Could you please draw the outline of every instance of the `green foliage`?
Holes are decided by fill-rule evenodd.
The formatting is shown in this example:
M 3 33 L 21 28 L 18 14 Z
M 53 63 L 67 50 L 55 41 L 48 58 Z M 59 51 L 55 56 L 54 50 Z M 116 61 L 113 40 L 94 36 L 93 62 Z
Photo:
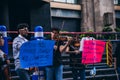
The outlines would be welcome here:
M 115 30 L 116 32 L 120 32 L 120 27 L 116 27 Z M 117 34 L 117 38 L 120 39 L 120 34 Z
M 103 32 L 112 32 L 112 27 L 111 29 L 108 25 L 107 27 L 104 27 L 102 31 Z
M 85 34 L 81 34 L 80 36 L 80 40 L 82 37 L 85 37 Z
M 80 38 L 88 36 L 96 38 L 96 34 L 94 34 L 92 30 L 89 30 L 87 33 L 83 34 L 80 35 Z
M 120 32 L 120 27 L 116 27 L 115 30 L 116 32 Z
M 108 39 L 106 40 L 111 39 L 115 39 L 115 34 L 105 34 L 101 37 L 104 39 Z M 113 31 L 112 28 L 111 28 L 108 26 L 107 26 L 103 28 L 102 32 L 112 32 Z

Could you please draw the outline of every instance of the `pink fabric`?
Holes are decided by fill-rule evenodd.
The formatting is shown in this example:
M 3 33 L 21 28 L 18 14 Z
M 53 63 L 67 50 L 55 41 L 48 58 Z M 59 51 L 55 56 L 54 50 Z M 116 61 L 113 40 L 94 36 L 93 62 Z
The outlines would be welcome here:
M 92 64 L 101 62 L 103 53 L 104 53 L 105 43 L 105 42 L 98 40 L 85 40 L 83 44 L 84 44 L 82 55 L 82 63 L 85 64 Z

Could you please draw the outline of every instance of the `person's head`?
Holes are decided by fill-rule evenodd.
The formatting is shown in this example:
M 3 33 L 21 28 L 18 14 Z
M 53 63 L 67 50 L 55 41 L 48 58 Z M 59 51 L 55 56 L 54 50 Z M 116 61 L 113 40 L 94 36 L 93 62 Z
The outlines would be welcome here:
M 25 37 L 25 35 L 26 37 L 28 33 L 28 29 L 29 25 L 26 23 L 20 23 L 22 24 L 18 24 L 17 29 L 19 34 Z
M 59 30 L 60 32 L 59 28 L 55 28 L 55 27 L 51 29 L 51 39 L 55 39 L 59 37 Z

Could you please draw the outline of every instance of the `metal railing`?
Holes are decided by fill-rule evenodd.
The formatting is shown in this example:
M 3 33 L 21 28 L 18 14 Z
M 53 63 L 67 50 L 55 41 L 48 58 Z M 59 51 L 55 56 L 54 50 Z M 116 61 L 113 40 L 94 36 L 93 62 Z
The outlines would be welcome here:
M 61 35 L 74 36 L 79 36 L 80 40 L 83 36 L 89 35 L 94 37 L 99 40 L 103 40 L 105 41 L 110 40 L 115 43 L 117 41 L 119 41 L 120 37 L 120 32 L 60 32 Z M 95 64 L 97 73 L 95 77 L 96 80 L 104 80 L 102 79 L 107 80 L 113 80 L 113 78 L 116 79 L 116 75 L 115 70 L 113 65 L 110 69 L 109 65 L 108 67 L 106 63 L 106 58 L 105 56 L 101 59 L 103 59 L 101 63 Z M 63 59 L 64 63 L 63 61 L 64 66 L 63 79 L 64 80 L 72 80 L 72 73 L 70 65 L 70 56 L 71 55 L 67 54 L 63 56 Z M 8 42 L 11 42 L 9 45 L 10 49 L 11 49 L 12 41 L 12 39 L 17 36 L 17 31 L 7 31 L 8 35 L 8 37 L 11 37 L 11 40 Z M 87 65 L 86 70 L 86 79 L 88 80 L 92 80 L 93 77 L 89 75 L 89 73 L 91 69 L 93 66 L 94 65 Z M 50 32 L 44 32 L 44 35 L 46 38 L 50 36 Z M 31 35 L 30 37 L 34 37 L 34 32 L 29 32 L 30 36 Z M 14 79 L 11 80 L 18 80 L 16 79 L 15 78 L 18 78 L 18 76 L 11 76 L 12 79 L 13 77 Z M 11 51 L 13 50 L 9 50 Z M 13 52 L 9 52 L 11 53 Z M 105 53 L 104 55 L 106 55 Z M 15 35 L 16 33 L 16 36 Z

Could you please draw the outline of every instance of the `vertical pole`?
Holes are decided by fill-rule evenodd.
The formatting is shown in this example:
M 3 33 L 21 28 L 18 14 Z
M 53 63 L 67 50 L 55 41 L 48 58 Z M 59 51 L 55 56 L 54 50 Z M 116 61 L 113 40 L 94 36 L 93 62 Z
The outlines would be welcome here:
M 42 26 L 36 26 L 34 30 L 35 33 L 34 34 L 35 40 L 43 40 L 44 39 L 43 28 Z M 37 67 L 37 74 L 34 76 L 38 76 L 38 80 L 45 80 L 44 72 L 44 68 L 42 67 Z M 38 52 L 38 54 L 39 54 L 39 53 Z
M 94 0 L 92 0 L 92 3 L 93 7 L 92 5 L 93 9 L 93 13 L 92 11 L 93 15 L 93 26 L 95 32 L 96 30 L 95 19 L 96 15 L 95 17 L 95 7 Z

